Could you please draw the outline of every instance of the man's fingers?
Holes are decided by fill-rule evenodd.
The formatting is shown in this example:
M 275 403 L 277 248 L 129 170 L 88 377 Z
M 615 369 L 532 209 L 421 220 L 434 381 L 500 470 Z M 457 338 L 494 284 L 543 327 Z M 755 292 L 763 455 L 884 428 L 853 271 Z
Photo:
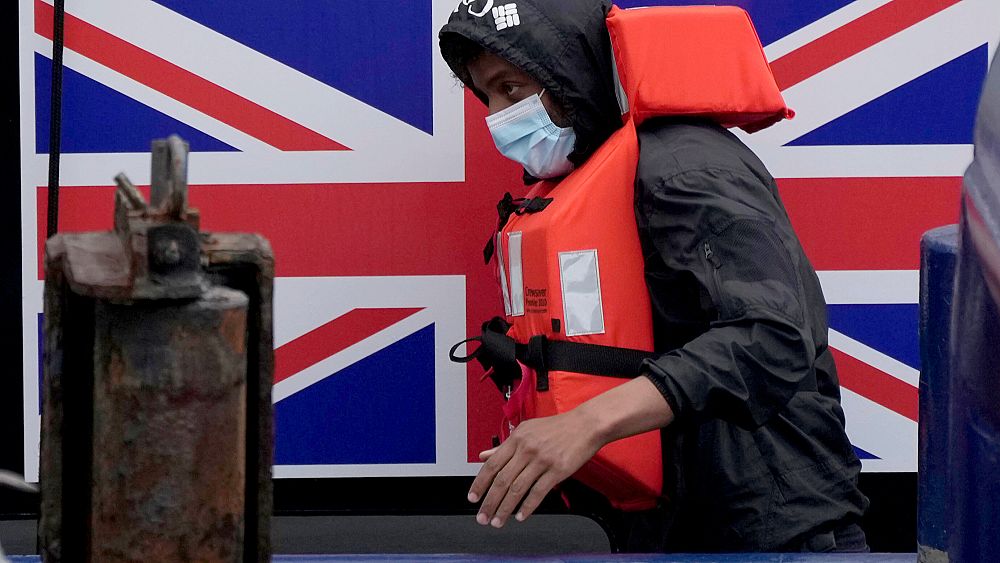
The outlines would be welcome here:
M 525 467 L 515 479 L 508 489 L 503 499 L 492 518 L 491 522 L 497 527 L 502 527 L 506 522 L 525 496 L 533 487 L 538 479 L 545 471 L 544 467 L 536 463 L 532 463 Z
M 482 503 L 477 520 L 481 523 L 487 523 L 499 528 L 503 522 L 495 519 L 496 511 L 507 494 L 509 489 L 528 464 L 530 460 L 522 454 L 513 456 L 497 474 L 493 481 L 485 498 Z
M 532 487 L 530 492 L 523 501 L 515 517 L 518 522 L 522 522 L 532 515 L 548 494 L 560 481 L 554 477 L 550 471 L 545 473 L 538 478 Z
M 496 475 L 503 468 L 513 455 L 515 449 L 506 443 L 497 448 L 494 448 L 493 452 L 485 462 L 481 468 L 470 489 L 468 496 L 468 500 L 474 503 L 479 501 L 490 487 L 493 482 Z
M 480 461 L 486 461 L 496 452 L 499 447 L 500 446 L 484 451 L 479 454 Z

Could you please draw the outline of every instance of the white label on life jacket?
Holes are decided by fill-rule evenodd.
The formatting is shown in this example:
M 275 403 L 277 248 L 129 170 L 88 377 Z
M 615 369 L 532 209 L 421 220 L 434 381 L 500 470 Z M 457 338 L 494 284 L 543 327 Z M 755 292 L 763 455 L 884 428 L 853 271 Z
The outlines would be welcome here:
M 505 313 L 507 316 L 511 316 L 511 306 L 510 293 L 507 281 L 506 270 L 504 262 L 503 241 L 503 234 L 499 232 L 496 235 L 496 254 L 499 270 L 499 279 L 501 286 L 503 300 Z
M 523 276 L 522 255 L 522 232 L 513 232 L 508 235 L 508 252 L 510 275 L 510 300 L 511 310 L 509 314 L 512 316 L 524 316 L 525 312 L 525 302 Z
M 565 252 L 559 253 L 560 274 L 566 331 L 566 336 L 576 336 L 594 334 L 603 334 L 605 330 L 602 299 L 600 285 L 597 249 L 581 251 Z

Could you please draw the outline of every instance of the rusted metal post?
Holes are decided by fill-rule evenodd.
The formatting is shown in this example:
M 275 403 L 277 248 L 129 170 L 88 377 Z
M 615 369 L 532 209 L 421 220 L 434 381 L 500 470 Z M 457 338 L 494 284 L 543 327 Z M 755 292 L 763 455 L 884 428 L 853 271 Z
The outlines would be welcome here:
M 187 205 L 187 145 L 177 137 L 153 142 L 151 203 L 122 175 L 118 176 L 113 232 L 57 235 L 46 244 L 45 330 L 45 371 L 41 467 L 42 515 L 39 531 L 45 561 L 118 562 L 159 561 L 262 562 L 270 559 L 269 527 L 271 506 L 273 340 L 272 331 L 273 257 L 266 241 L 257 235 L 199 233 L 199 213 Z
M 99 448 L 94 458 L 91 540 L 94 561 L 241 561 L 243 549 L 246 397 L 246 326 L 248 299 L 241 291 L 214 287 L 198 299 L 176 306 L 99 304 L 96 313 L 94 411 L 93 437 Z

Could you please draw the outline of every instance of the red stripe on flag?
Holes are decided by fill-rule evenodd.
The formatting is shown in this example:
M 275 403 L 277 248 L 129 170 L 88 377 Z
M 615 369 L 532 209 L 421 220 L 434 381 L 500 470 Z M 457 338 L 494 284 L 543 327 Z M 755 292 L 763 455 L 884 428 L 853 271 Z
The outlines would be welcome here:
M 917 388 L 879 370 L 857 359 L 834 348 L 830 348 L 837 364 L 839 377 L 841 386 L 865 397 L 897 413 L 914 421 L 918 420 L 919 401 Z
M 67 13 L 65 19 L 65 47 L 97 62 L 283 151 L 330 151 L 351 150 L 343 145 L 169 62 Z M 53 39 L 53 7 L 40 0 L 35 1 L 35 32 L 48 39 Z
M 275 353 L 275 383 L 282 381 L 311 366 L 409 317 L 424 309 L 416 308 L 397 308 L 393 309 L 355 309 L 298 338 L 293 340 L 278 348 Z
M 469 189 L 455 184 L 408 184 L 318 185 L 274 185 L 190 186 L 191 204 L 202 212 L 204 231 L 258 232 L 269 239 L 277 257 L 278 276 L 454 275 L 482 269 L 481 250 L 496 214 L 488 200 L 475 203 L 473 212 L 456 202 L 456 190 Z M 819 270 L 919 270 L 919 240 L 926 230 L 958 222 L 962 178 L 943 178 L 864 178 L 782 179 L 777 181 L 794 227 L 814 267 Z M 63 233 L 111 229 L 114 187 L 66 187 L 61 191 L 60 228 Z M 37 193 L 38 224 L 43 226 L 47 211 L 47 191 L 43 186 Z M 45 233 L 41 228 L 38 241 L 40 259 Z
M 488 277 L 490 269 L 483 265 L 482 248 L 496 222 L 495 199 L 473 204 L 458 200 L 457 192 L 464 189 L 460 184 L 384 184 L 344 185 L 317 184 L 313 185 L 273 185 L 189 186 L 191 207 L 201 210 L 203 232 L 256 232 L 268 238 L 276 255 L 276 275 L 282 277 L 323 276 L 456 275 L 477 271 Z M 60 233 L 111 230 L 115 188 L 65 186 L 60 190 Z M 48 189 L 40 186 L 37 197 L 39 257 L 44 245 Z
M 961 0 L 894 0 L 773 61 L 771 66 L 780 89 L 787 89 L 919 22 L 959 2 Z
M 814 267 L 819 270 L 919 270 L 920 258 L 920 237 L 929 229 L 958 222 L 962 178 L 956 177 L 940 178 L 862 178 L 784 179 L 778 181 L 782 197 L 797 233 Z

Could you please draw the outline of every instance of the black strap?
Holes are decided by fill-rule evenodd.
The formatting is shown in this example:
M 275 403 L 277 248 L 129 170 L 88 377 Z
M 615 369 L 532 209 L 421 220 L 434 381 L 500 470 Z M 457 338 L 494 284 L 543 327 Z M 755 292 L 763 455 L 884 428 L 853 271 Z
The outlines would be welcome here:
M 545 349 L 546 355 L 545 363 L 549 370 L 564 371 L 594 375 L 632 379 L 641 375 L 641 366 L 644 360 L 655 357 L 655 353 L 639 350 L 565 341 L 547 340 Z
M 452 347 L 449 353 L 449 357 L 453 362 L 462 363 L 468 363 L 475 359 L 482 365 L 501 392 L 505 392 L 513 383 L 517 379 L 521 377 L 521 369 L 517 362 L 516 351 L 516 341 L 506 336 L 511 326 L 503 317 L 496 317 L 482 324 L 482 334 L 468 339 L 458 343 Z M 460 346 L 479 341 L 479 346 L 463 357 L 457 356 L 457 351 Z
M 553 198 L 543 198 L 537 197 L 529 199 L 523 198 L 514 198 L 508 191 L 497 204 L 498 220 L 497 228 L 495 232 L 500 232 L 506 225 L 512 214 L 520 215 L 536 213 L 543 211 L 552 203 Z M 489 264 L 495 252 L 495 237 L 491 236 L 484 248 L 484 263 Z
M 50 100 L 49 163 L 48 190 L 47 238 L 54 236 L 58 231 L 59 193 L 60 160 L 61 148 L 61 121 L 64 31 L 64 21 L 65 15 L 64 0 L 54 0 L 52 70 Z
M 498 215 L 498 222 L 495 232 L 501 231 L 508 221 L 510 217 L 525 200 L 521 198 L 516 199 L 507 191 L 501 200 L 497 203 L 496 207 Z M 495 252 L 495 237 L 491 235 L 484 249 L 484 263 L 489 264 Z
M 536 382 L 536 389 L 539 391 L 549 391 L 549 380 L 548 375 L 550 368 L 548 353 L 549 351 L 548 341 L 546 337 L 541 335 L 530 338 L 527 345 L 515 344 L 517 358 L 523 363 L 535 370 Z
M 492 369 L 491 377 L 500 390 L 510 386 L 521 374 L 518 361 L 534 369 L 537 375 L 537 391 L 547 391 L 549 387 L 548 375 L 549 371 L 565 371 L 593 375 L 631 379 L 640 376 L 643 361 L 656 355 L 647 351 L 574 342 L 550 340 L 543 335 L 534 336 L 526 343 L 518 343 L 506 334 L 510 326 L 504 319 L 497 317 L 483 325 L 483 332 L 480 336 L 468 339 L 455 345 L 449 355 L 453 362 L 467 363 L 476 358 L 487 370 Z M 465 357 L 457 357 L 456 352 L 460 345 L 478 341 L 481 345 Z
M 466 364 L 476 359 L 476 353 L 475 351 L 471 354 L 467 356 L 457 356 L 457 349 L 463 345 L 474 342 L 482 342 L 481 337 L 473 337 L 456 343 L 450 350 L 449 353 L 449 358 L 452 362 Z
M 531 214 L 543 211 L 554 201 L 552 198 L 547 198 L 535 197 L 524 201 L 514 212 L 517 215 Z

